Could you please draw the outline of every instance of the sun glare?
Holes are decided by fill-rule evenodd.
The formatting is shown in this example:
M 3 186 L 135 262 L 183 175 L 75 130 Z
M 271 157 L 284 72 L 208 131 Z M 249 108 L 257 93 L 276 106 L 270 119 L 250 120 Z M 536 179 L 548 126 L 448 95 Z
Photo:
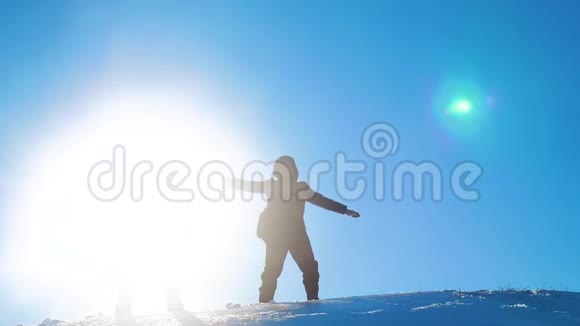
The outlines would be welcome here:
M 172 203 L 162 198 L 157 191 L 154 172 L 164 163 L 173 160 L 180 160 L 191 166 L 190 184 L 194 189 L 196 168 L 207 161 L 218 159 L 235 166 L 251 155 L 243 139 L 227 121 L 209 111 L 207 107 L 180 94 L 166 94 L 121 92 L 109 98 L 92 100 L 81 117 L 70 118 L 65 127 L 38 139 L 23 161 L 19 186 L 7 201 L 14 222 L 10 225 L 9 255 L 1 263 L 13 281 L 16 291 L 48 301 L 80 305 L 83 297 L 87 303 L 86 311 L 112 311 L 120 287 L 132 287 L 135 291 L 134 311 L 149 312 L 164 309 L 163 288 L 171 283 L 179 283 L 185 301 L 192 307 L 202 307 L 212 299 L 211 284 L 227 278 L 237 264 L 233 250 L 244 250 L 239 228 L 253 221 L 242 215 L 253 214 L 253 207 L 239 203 L 211 203 L 198 195 L 190 203 Z M 143 178 L 144 200 L 135 203 L 128 195 L 128 185 L 119 200 L 107 204 L 92 197 L 87 189 L 87 174 L 91 166 L 98 161 L 111 159 L 112 149 L 117 143 L 125 146 L 127 171 L 139 161 L 150 160 L 154 167 L 153 173 Z

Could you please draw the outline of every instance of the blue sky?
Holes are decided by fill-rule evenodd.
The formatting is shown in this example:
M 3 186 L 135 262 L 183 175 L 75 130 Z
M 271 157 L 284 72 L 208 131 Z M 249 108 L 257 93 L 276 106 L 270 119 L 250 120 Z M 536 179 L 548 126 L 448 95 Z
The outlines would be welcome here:
M 219 113 L 238 124 L 265 161 L 287 153 L 293 155 L 304 172 L 313 161 L 332 159 L 340 150 L 352 158 L 374 163 L 360 148 L 361 131 L 376 121 L 387 121 L 397 128 L 401 138 L 400 151 L 387 162 L 434 160 L 447 174 L 459 161 L 477 161 L 486 171 L 477 184 L 482 198 L 477 202 L 460 202 L 445 188 L 443 202 L 405 200 L 376 202 L 370 194 L 348 204 L 361 212 L 362 218 L 356 222 L 309 206 L 306 221 L 321 270 L 321 297 L 328 297 L 453 288 L 474 289 L 504 286 L 580 290 L 577 231 L 580 226 L 577 198 L 580 157 L 575 146 L 580 135 L 575 125 L 580 118 L 576 96 L 580 78 L 577 2 L 459 1 L 268 2 L 106 1 L 2 1 L 0 8 L 0 233 L 5 238 L 5 226 L 17 217 L 4 214 L 14 178 L 27 145 L 75 122 L 65 118 L 80 113 L 63 108 L 98 81 L 138 88 L 145 84 L 173 85 L 185 76 L 205 81 L 219 98 L 253 104 L 219 109 Z M 8 284 L 0 279 L 0 322 L 38 322 L 51 312 L 41 304 L 15 302 Z M 480 117 L 463 119 L 438 116 L 439 104 L 475 89 L 486 99 L 473 102 Z M 279 285 L 278 300 L 297 300 L 303 297 L 298 269 L 289 259 Z M 232 292 L 233 300 L 254 301 L 259 274 L 247 274 L 244 288 Z M 337 198 L 330 176 L 323 178 L 321 193 Z M 249 262 L 261 261 L 262 249 L 256 250 Z M 117 70 L 119 61 L 132 63 Z

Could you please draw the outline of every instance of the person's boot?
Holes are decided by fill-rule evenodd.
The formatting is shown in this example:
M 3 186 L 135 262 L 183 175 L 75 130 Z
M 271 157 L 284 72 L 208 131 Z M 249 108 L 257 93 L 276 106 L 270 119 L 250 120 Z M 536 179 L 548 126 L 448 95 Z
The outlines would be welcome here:
M 184 311 L 184 309 L 179 290 L 177 290 L 177 287 L 171 287 L 167 289 L 166 290 L 165 294 L 166 298 L 166 303 L 168 311 L 168 312 L 173 313 L 179 313 Z
M 277 286 L 277 281 L 268 280 L 264 278 L 262 284 L 262 285 L 259 290 L 259 303 L 269 303 L 273 302 L 274 297 L 276 288 Z
M 261 288 L 260 290 L 259 299 L 259 303 L 272 303 L 273 301 L 274 293 L 270 291 L 263 291 Z
M 319 292 L 319 281 L 318 262 L 314 260 L 313 266 L 307 272 L 303 274 L 303 282 L 307 296 L 307 300 L 311 301 L 312 300 L 319 300 L 318 294 Z
M 122 291 L 119 297 L 115 310 L 115 314 L 116 324 L 119 326 L 136 326 L 136 320 L 133 314 L 132 309 L 132 294 L 127 291 Z
M 307 300 L 310 301 L 315 300 L 319 300 L 318 294 L 319 290 L 318 283 L 314 284 L 311 284 L 307 287 L 306 291 L 307 295 Z
M 267 303 L 273 301 L 275 293 L 277 286 L 277 278 L 281 273 L 282 267 L 270 268 L 266 267 L 264 271 L 261 276 L 262 283 L 259 289 L 259 303 Z

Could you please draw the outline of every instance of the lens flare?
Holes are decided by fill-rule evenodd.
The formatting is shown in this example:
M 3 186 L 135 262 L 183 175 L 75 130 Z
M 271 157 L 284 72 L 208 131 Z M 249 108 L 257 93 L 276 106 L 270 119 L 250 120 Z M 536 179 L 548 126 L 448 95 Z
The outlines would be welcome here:
M 446 135 L 445 139 L 449 139 L 467 141 L 467 140 L 477 138 L 485 128 L 488 112 L 489 103 L 486 99 L 489 97 L 480 86 L 472 81 L 463 79 L 448 79 L 442 81 L 433 94 L 432 103 L 432 113 L 438 126 Z
M 461 99 L 457 100 L 452 103 L 448 110 L 449 113 L 453 114 L 457 114 L 461 115 L 468 114 L 473 111 L 472 110 L 473 106 L 471 102 L 469 100 L 465 99 Z

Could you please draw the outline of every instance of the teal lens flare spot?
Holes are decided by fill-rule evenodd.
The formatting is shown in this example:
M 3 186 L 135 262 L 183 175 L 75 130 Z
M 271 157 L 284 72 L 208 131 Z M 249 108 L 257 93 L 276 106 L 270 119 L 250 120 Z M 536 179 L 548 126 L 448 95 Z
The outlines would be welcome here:
M 472 103 L 469 100 L 465 99 L 460 99 L 455 101 L 454 101 L 449 108 L 449 113 L 460 115 L 468 114 L 472 111 L 473 107 Z
M 449 139 L 466 142 L 478 138 L 487 127 L 488 121 L 489 110 L 485 110 L 489 105 L 487 100 L 489 96 L 482 88 L 471 80 L 449 78 L 442 81 L 434 88 L 431 107 L 435 123 L 447 135 Z

